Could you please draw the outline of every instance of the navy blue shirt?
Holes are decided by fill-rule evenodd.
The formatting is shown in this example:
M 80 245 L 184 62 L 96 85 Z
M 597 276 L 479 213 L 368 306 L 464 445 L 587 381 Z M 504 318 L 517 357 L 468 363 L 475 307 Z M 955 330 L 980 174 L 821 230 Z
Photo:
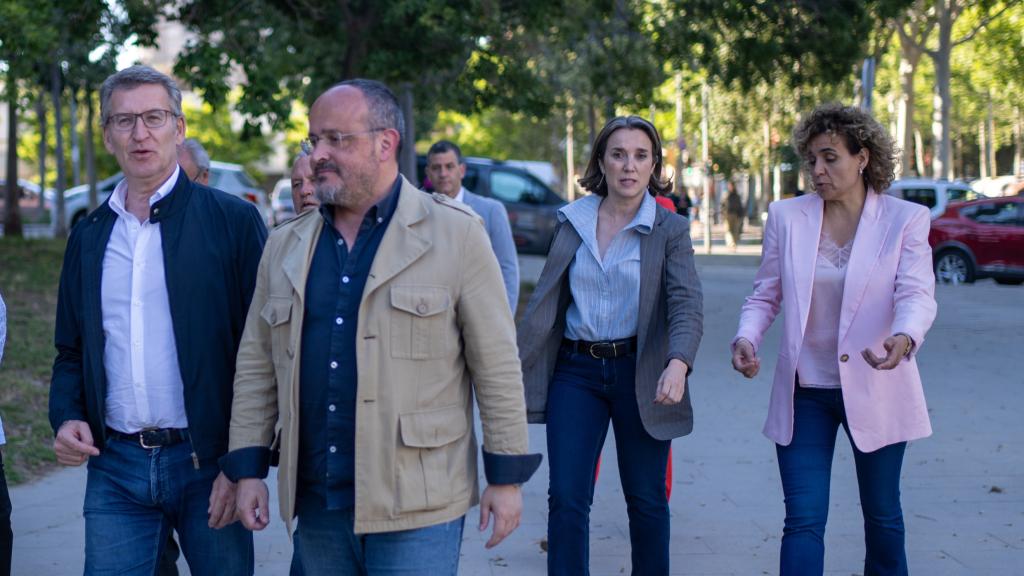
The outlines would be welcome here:
M 329 510 L 348 509 L 354 507 L 355 403 L 358 376 L 355 340 L 359 309 L 364 287 L 378 248 L 397 205 L 401 182 L 399 178 L 387 196 L 369 210 L 362 221 L 354 246 L 348 246 L 333 224 L 333 206 L 321 206 L 321 215 L 326 220 L 316 244 L 306 284 L 300 360 L 300 412 L 298 470 L 298 492 L 301 497 L 317 495 Z

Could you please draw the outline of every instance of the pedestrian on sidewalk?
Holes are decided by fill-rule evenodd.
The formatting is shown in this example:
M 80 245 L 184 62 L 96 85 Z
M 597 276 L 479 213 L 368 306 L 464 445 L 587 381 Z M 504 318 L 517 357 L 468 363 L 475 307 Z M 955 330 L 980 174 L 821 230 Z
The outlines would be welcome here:
M 317 180 L 316 193 L 322 205 L 276 227 L 268 242 L 238 356 L 229 452 L 220 462 L 228 476 L 239 481 L 238 511 L 247 528 L 261 531 L 269 522 L 267 477 L 273 447 L 280 447 L 278 478 L 280 514 L 289 532 L 297 519 L 296 550 L 304 575 L 365 574 L 454 575 L 458 568 L 465 516 L 470 507 L 480 502 L 479 531 L 495 526 L 486 547 L 493 547 L 519 526 L 522 506 L 521 484 L 530 479 L 542 456 L 527 454 L 528 436 L 520 367 L 515 351 L 514 323 L 497 262 L 480 219 L 472 209 L 441 194 L 425 195 L 399 174 L 398 159 L 405 133 L 402 112 L 394 93 L 380 82 L 353 78 L 332 87 L 319 96 L 310 109 L 307 147 Z M 473 399 L 478 403 L 483 430 L 483 464 L 488 486 L 479 496 L 476 440 L 473 428 Z
M 3 428 L 2 420 L 0 420 L 0 576 L 9 576 L 11 571 L 13 544 L 13 534 L 11 524 L 12 507 L 4 467 L 2 446 L 6 444 L 6 440 Z M 6 307 L 1 294 L 0 296 L 0 365 L 2 365 L 3 356 L 7 333 L 7 316 Z
M 126 176 L 107 201 L 73 229 L 65 254 L 58 296 L 55 338 L 57 351 L 50 390 L 49 419 L 56 434 L 54 449 L 59 463 L 70 467 L 88 463 L 85 509 L 85 574 L 153 575 L 170 529 L 175 529 L 192 575 L 252 575 L 254 568 L 252 535 L 235 519 L 235 486 L 218 467 L 217 459 L 227 451 L 234 362 L 267 231 L 255 206 L 228 194 L 193 182 L 178 165 L 176 148 L 185 138 L 186 122 L 181 106 L 181 93 L 174 80 L 150 68 L 136 65 L 107 77 L 100 91 L 104 143 Z
M 765 229 L 763 255 L 752 293 L 744 304 L 733 346 L 732 367 L 750 379 L 758 373 L 761 359 L 755 354 L 765 333 L 782 307 L 784 328 L 764 433 L 775 442 L 786 507 L 780 562 L 782 576 L 823 574 L 824 536 L 828 512 L 831 468 L 838 428 L 842 426 L 852 444 L 865 528 L 865 575 L 904 575 L 908 573 L 899 483 L 906 442 L 932 434 L 915 355 L 936 315 L 928 209 L 882 193 L 893 180 L 896 152 L 893 140 L 869 113 L 859 108 L 828 104 L 817 108 L 795 128 L 794 143 L 817 193 L 771 203 Z
M 727 184 L 727 193 L 723 202 L 722 211 L 724 212 L 727 225 L 726 236 L 726 244 L 735 252 L 740 241 L 742 230 L 745 211 L 742 200 L 737 190 L 736 183 L 730 180 Z
M 615 432 L 619 469 L 629 517 L 633 574 L 664 575 L 669 573 L 670 518 L 664 481 L 671 440 L 692 430 L 692 410 L 687 382 L 702 334 L 702 291 L 695 267 L 687 220 L 655 203 L 654 195 L 671 187 L 662 177 L 662 143 L 654 126 L 638 116 L 612 118 L 600 132 L 580 186 L 593 193 L 559 210 L 560 226 L 518 332 L 530 422 L 546 422 L 549 463 L 548 572 L 553 575 L 589 575 L 589 514 L 593 499 L 595 469 L 611 422 Z

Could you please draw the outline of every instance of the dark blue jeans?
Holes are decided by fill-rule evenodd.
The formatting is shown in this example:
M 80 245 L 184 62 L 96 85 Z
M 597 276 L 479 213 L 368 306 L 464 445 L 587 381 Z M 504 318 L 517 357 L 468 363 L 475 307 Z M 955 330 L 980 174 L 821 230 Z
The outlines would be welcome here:
M 822 574 L 824 569 L 824 535 L 828 512 L 831 469 L 838 428 L 840 424 L 850 437 L 841 390 L 804 388 L 797 386 L 794 395 L 794 430 L 792 442 L 787 446 L 776 445 L 785 501 L 786 514 L 781 552 L 781 572 L 782 576 Z M 905 551 L 904 525 L 900 501 L 900 476 L 906 441 L 890 445 L 869 453 L 862 452 L 854 445 L 851 438 L 864 520 L 866 550 L 864 576 L 904 575 L 908 573 Z
M 593 500 L 595 470 L 607 433 L 610 420 L 614 429 L 620 478 L 627 505 L 633 574 L 648 576 L 666 575 L 669 571 L 670 518 L 665 486 L 665 474 L 670 442 L 654 439 L 645 430 L 639 414 L 635 389 L 635 356 L 630 355 L 612 359 L 598 359 L 562 348 L 549 391 L 547 406 L 547 437 L 549 464 L 548 574 L 555 575 L 586 576 L 589 572 L 589 512 Z M 640 401 L 654 402 L 652 398 Z
M 86 575 L 152 576 L 157 569 L 158 558 L 172 528 L 177 531 L 181 549 L 194 576 L 248 576 L 254 574 L 253 535 L 237 522 L 217 531 L 208 527 L 209 495 L 219 469 L 215 462 L 205 463 L 196 471 L 191 458 L 191 448 L 188 442 L 155 449 L 144 449 L 138 443 L 125 440 L 110 440 L 98 456 L 90 457 L 84 508 L 86 524 Z
M 415 529 L 371 534 L 355 534 L 353 510 L 327 510 L 323 502 L 315 497 L 300 498 L 297 504 L 298 526 L 294 537 L 297 562 L 293 561 L 292 570 L 297 565 L 306 576 L 453 576 L 457 575 L 463 530 L 464 516 L 445 523 Z

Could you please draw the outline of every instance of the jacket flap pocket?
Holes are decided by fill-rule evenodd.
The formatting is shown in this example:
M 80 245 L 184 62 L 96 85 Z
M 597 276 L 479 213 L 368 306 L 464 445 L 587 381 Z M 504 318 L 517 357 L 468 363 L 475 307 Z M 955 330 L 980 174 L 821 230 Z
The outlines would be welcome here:
M 464 436 L 467 432 L 468 426 L 465 411 L 462 406 L 451 406 L 445 408 L 401 414 L 400 419 L 400 432 L 403 444 L 409 447 L 418 448 L 434 448 L 443 446 L 455 441 Z
M 290 320 L 292 302 L 291 298 L 283 297 L 270 297 L 262 309 L 260 315 L 270 326 L 274 327 L 285 323 Z
M 393 307 L 420 317 L 426 317 L 434 315 L 448 309 L 450 305 L 450 300 L 448 289 L 442 286 L 420 286 L 406 285 L 404 286 L 392 286 L 390 291 L 391 297 L 391 303 Z

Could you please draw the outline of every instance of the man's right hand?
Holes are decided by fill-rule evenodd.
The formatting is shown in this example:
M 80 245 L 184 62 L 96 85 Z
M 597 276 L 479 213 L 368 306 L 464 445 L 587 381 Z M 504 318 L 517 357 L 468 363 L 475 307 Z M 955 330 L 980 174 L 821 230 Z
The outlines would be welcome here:
M 54 441 L 54 449 L 58 463 L 67 466 L 78 466 L 86 462 L 89 456 L 97 456 L 101 453 L 95 446 L 91 431 L 87 422 L 79 420 L 68 420 L 61 425 Z
M 238 480 L 237 489 L 236 505 L 238 516 L 245 528 L 252 531 L 263 530 L 269 523 L 270 518 L 269 505 L 269 494 L 267 486 L 263 480 L 256 478 L 246 478 Z

